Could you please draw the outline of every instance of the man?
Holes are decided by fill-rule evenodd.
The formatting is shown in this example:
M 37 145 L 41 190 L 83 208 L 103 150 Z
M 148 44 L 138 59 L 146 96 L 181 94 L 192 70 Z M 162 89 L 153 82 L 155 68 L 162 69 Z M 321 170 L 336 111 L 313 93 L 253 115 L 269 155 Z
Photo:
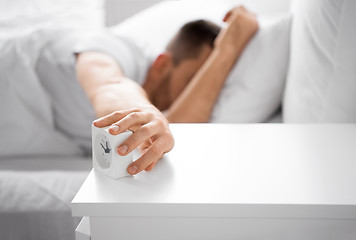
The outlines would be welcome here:
M 204 21 L 199 21 L 186 24 L 169 44 L 165 52 L 159 55 L 148 68 L 146 75 L 140 86 L 133 78 L 140 69 L 131 69 L 125 65 L 129 59 L 123 58 L 127 49 L 123 47 L 115 53 L 105 47 L 113 42 L 107 38 L 98 49 L 90 43 L 84 43 L 76 49 L 76 74 L 81 86 L 88 97 L 98 119 L 93 124 L 98 127 L 110 126 L 110 133 L 116 135 L 129 129 L 134 132 L 117 150 L 119 154 L 126 155 L 137 147 L 144 152 L 142 156 L 128 167 L 128 172 L 133 175 L 143 170 L 151 171 L 163 154 L 173 149 L 174 141 L 168 125 L 169 122 L 207 122 L 225 80 L 234 64 L 248 42 L 257 30 L 258 26 L 255 16 L 242 7 L 237 7 L 226 14 L 224 20 L 229 25 L 219 32 L 219 28 L 214 24 Z M 47 68 L 43 65 L 42 70 Z

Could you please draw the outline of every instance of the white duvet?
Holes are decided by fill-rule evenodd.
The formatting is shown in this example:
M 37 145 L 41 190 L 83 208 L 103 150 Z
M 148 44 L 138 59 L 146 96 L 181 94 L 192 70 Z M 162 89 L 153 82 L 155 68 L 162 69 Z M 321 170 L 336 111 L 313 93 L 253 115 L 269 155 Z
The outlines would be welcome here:
M 76 159 L 83 152 L 66 135 L 57 130 L 49 94 L 42 85 L 35 71 L 35 67 L 40 53 L 52 40 L 56 39 L 58 32 L 60 17 L 55 9 L 39 14 L 44 10 L 43 6 L 48 2 L 44 0 L 0 0 L 0 137 L 0 239 L 74 239 L 74 227 L 77 222 L 72 220 L 69 203 L 84 180 L 91 165 L 90 160 Z M 81 20 L 91 26 L 98 22 L 100 13 L 96 15 L 91 11 L 87 11 L 87 17 Z M 95 0 L 68 0 L 63 2 L 70 4 L 86 6 L 95 6 Z M 67 13 L 61 17 L 71 15 Z M 72 24 L 78 25 L 78 22 Z
M 4 157 L 11 156 L 48 155 L 77 155 L 81 153 L 80 149 L 71 143 L 71 140 L 60 132 L 56 130 L 55 125 L 50 98 L 41 83 L 35 71 L 35 66 L 40 52 L 56 36 L 54 31 L 48 27 L 43 29 L 34 29 L 27 35 L 21 35 L 8 39 L 2 39 L 0 48 L 0 131 L 2 135 L 0 147 L 0 159 Z M 47 34 L 52 30 L 54 34 Z
M 8 39 L 2 39 L 0 49 L 0 163 L 0 239 L 31 239 L 35 240 L 50 239 L 57 239 L 74 240 L 74 230 L 78 220 L 72 218 L 69 204 L 84 180 L 91 165 L 89 159 L 79 162 L 80 167 L 76 167 L 76 159 L 67 156 L 80 155 L 81 151 L 64 135 L 56 130 L 50 101 L 35 72 L 34 67 L 39 53 L 51 39 L 44 37 L 43 30 L 34 29 L 31 35 L 21 35 Z M 49 156 L 58 155 L 56 161 Z M 60 169 L 64 166 L 68 167 L 64 169 Z
M 83 26 L 83 23 L 91 26 L 103 26 L 102 0 L 66 0 L 57 2 L 44 0 L 0 0 L 0 239 L 5 240 L 29 239 L 40 240 L 50 239 L 75 240 L 74 230 L 78 220 L 72 218 L 69 204 L 91 168 L 91 159 L 82 159 L 77 157 L 81 152 L 65 135 L 56 130 L 51 104 L 49 97 L 40 82 L 34 69 L 40 53 L 51 40 L 55 39 L 58 28 L 69 26 Z
M 0 140 L 0 160 L 5 157 L 10 156 L 53 155 L 79 155 L 82 151 L 70 141 L 65 135 L 56 130 L 51 103 L 47 92 L 41 84 L 35 71 L 35 67 L 40 53 L 46 46 L 60 34 L 59 29 L 72 28 L 76 29 L 101 28 L 104 24 L 104 0 L 68 0 L 58 1 L 36 0 L 0 0 L 0 132 L 2 136 Z

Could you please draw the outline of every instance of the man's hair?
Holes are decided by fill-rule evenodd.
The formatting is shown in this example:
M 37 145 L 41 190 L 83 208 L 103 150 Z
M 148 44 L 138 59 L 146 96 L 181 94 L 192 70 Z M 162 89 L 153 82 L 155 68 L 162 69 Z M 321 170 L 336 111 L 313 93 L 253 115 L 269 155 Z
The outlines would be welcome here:
M 189 22 L 182 26 L 178 32 L 168 45 L 167 50 L 172 53 L 173 62 L 176 66 L 183 60 L 189 58 L 194 58 L 198 56 L 204 44 L 206 44 L 212 48 L 214 47 L 214 41 L 219 33 L 221 28 L 217 25 L 209 21 L 205 20 L 197 20 L 195 21 Z

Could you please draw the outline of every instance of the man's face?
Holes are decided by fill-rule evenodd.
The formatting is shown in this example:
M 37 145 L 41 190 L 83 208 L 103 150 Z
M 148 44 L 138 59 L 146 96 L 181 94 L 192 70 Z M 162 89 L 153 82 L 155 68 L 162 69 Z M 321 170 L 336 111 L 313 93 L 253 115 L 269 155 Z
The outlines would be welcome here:
M 196 58 L 186 59 L 182 60 L 178 65 L 172 67 L 170 74 L 167 75 L 168 86 L 168 90 L 170 105 L 174 102 L 183 91 L 193 77 L 199 69 L 204 63 L 210 54 L 212 49 L 209 45 L 204 45 L 201 50 L 199 54 Z

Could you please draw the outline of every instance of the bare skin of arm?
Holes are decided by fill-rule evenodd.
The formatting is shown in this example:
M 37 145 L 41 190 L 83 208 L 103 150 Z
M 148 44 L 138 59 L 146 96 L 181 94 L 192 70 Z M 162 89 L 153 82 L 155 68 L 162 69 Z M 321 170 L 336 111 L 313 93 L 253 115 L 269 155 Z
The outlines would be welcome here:
M 145 91 L 136 83 L 130 79 L 126 78 L 113 58 L 105 54 L 97 52 L 85 52 L 78 55 L 76 68 L 78 80 L 88 96 L 99 118 L 107 115 L 117 110 L 124 110 L 134 108 L 147 107 L 152 105 L 147 98 Z
M 121 70 L 113 58 L 104 54 L 95 52 L 85 52 L 77 56 L 76 70 L 78 79 L 84 90 L 87 94 L 99 118 L 98 120 L 94 121 L 94 125 L 98 127 L 110 126 L 115 123 L 115 125 L 109 130 L 111 134 L 116 135 L 129 129 L 134 132 L 117 150 L 120 155 L 126 155 L 137 147 L 144 152 L 142 156 L 128 167 L 129 174 L 136 174 L 143 170 L 149 171 L 153 169 L 155 165 L 165 152 L 169 152 L 173 148 L 174 142 L 173 137 L 169 129 L 168 122 L 161 112 L 152 105 L 147 98 L 146 94 L 142 88 L 132 80 L 125 78 Z
M 129 129 L 134 132 L 117 150 L 120 155 L 126 155 L 138 147 L 144 152 L 142 156 L 128 167 L 128 173 L 136 174 L 143 170 L 149 171 L 153 169 L 155 165 L 164 153 L 168 152 L 173 148 L 174 140 L 169 128 L 168 120 L 172 122 L 204 122 L 208 121 L 214 104 L 226 77 L 246 44 L 258 27 L 256 20 L 253 15 L 242 8 L 237 8 L 229 12 L 226 18 L 228 25 L 217 38 L 213 52 L 207 61 L 184 91 L 168 110 L 167 118 L 155 107 L 151 104 L 144 90 L 133 81 L 125 77 L 114 59 L 105 54 L 94 52 L 88 52 L 82 53 L 77 56 L 76 70 L 78 79 L 93 105 L 99 119 L 93 122 L 98 127 L 111 126 L 110 133 L 116 135 Z
M 224 19 L 228 24 L 227 28 L 223 29 L 216 40 L 214 49 L 207 60 L 195 75 L 191 81 L 177 99 L 173 103 L 166 112 L 166 116 L 169 122 L 208 122 L 215 103 L 223 85 L 229 73 L 248 42 L 258 29 L 258 24 L 255 15 L 246 10 L 244 7 L 237 7 L 228 12 Z

